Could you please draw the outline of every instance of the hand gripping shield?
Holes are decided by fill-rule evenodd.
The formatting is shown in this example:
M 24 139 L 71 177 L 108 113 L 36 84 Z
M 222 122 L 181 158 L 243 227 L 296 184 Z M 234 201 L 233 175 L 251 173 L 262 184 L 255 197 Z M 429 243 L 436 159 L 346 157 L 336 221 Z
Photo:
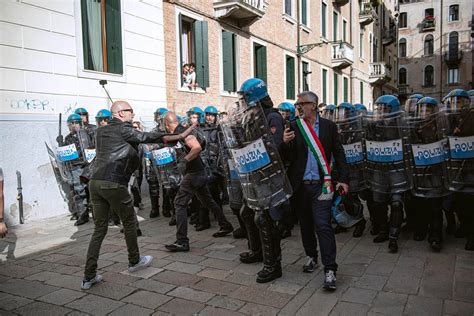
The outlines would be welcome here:
M 408 139 L 405 116 L 404 112 L 400 112 L 380 114 L 379 112 L 374 115 L 367 116 L 367 127 L 365 143 L 366 163 L 366 181 L 369 188 L 376 192 L 389 194 L 400 193 L 410 190 L 412 187 L 412 182 L 409 165 L 409 154 Z
M 240 179 L 243 195 L 246 202 L 249 207 L 256 210 L 268 209 L 284 202 L 291 196 L 292 190 L 277 148 L 274 142 L 272 133 L 270 132 L 264 112 L 258 103 L 249 107 L 242 98 L 232 111 L 228 121 L 222 124 L 223 133 L 226 143 L 229 148 L 234 164 Z
M 152 150 L 152 164 L 156 171 L 159 177 L 159 182 L 163 187 L 167 189 L 171 189 L 178 188 L 182 179 L 182 172 L 178 166 L 178 162 L 184 151 L 183 145 L 179 141 L 175 146 L 171 147 L 165 147 L 158 149 Z

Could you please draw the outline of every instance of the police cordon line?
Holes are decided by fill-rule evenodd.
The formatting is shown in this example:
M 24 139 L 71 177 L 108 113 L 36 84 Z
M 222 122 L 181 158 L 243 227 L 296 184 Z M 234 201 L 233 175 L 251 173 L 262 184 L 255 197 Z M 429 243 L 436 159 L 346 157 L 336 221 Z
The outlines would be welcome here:
M 301 220 L 308 214 L 298 214 L 301 202 L 287 174 L 294 169 L 291 148 L 298 148 L 289 138 L 300 135 L 305 148 L 306 166 L 300 167 L 303 185 L 315 185 L 332 197 L 329 207 L 336 235 L 354 226 L 353 237 L 362 237 L 367 221 L 363 215 L 366 207 L 375 244 L 387 241 L 389 253 L 398 252 L 398 240 L 404 221 L 416 240 L 428 239 L 431 249 L 437 252 L 442 250 L 444 217 L 446 217 L 446 233 L 467 238 L 465 250 L 474 250 L 474 212 L 466 206 L 474 203 L 474 92 L 457 89 L 452 91 L 441 101 L 418 94 L 411 95 L 403 106 L 393 94 L 378 97 L 371 112 L 362 104 L 319 105 L 315 94 L 303 93 L 298 96 L 297 106 L 284 101 L 275 109 L 264 81 L 254 78 L 244 82 L 238 93 L 240 99 L 226 112 L 220 113 L 215 106 L 190 108 L 184 117 L 161 107 L 154 112 L 155 132 L 178 134 L 191 125 L 197 126 L 185 140 L 136 145 L 141 165 L 134 171 L 128 186 L 136 209 L 142 209 L 140 186 L 144 176 L 148 183 L 151 203 L 150 218 L 168 217 L 170 226 L 177 225 L 176 241 L 165 246 L 170 251 L 189 251 L 187 232 L 188 219 L 198 232 L 211 228 L 210 210 L 221 228 L 212 235 L 220 238 L 232 234 L 234 238 L 247 238 L 249 250 L 239 255 L 242 263 L 263 262 L 263 269 L 257 273 L 257 283 L 269 282 L 282 276 L 280 240 L 289 236 L 299 218 L 303 244 L 308 259 L 303 268 L 303 272 L 314 272 L 318 261 L 317 245 L 310 245 L 316 234 L 322 240 L 316 219 L 313 227 L 303 227 Z M 81 108 L 67 118 L 68 135 L 63 137 L 61 120 L 58 135 L 52 135 L 46 145 L 59 188 L 77 226 L 88 222 L 90 213 L 94 214 L 89 197 L 88 182 L 94 171 L 97 130 L 108 126 L 115 119 L 109 109 L 100 110 L 96 116 L 97 126 L 90 124 L 87 109 Z M 337 264 L 328 262 L 326 245 L 321 242 L 321 256 L 325 270 L 325 289 L 335 290 Z M 338 132 L 336 138 L 330 141 L 332 155 L 326 150 L 324 136 L 326 125 Z M 222 207 L 227 204 L 237 218 L 238 226 L 235 230 L 225 216 Z M 318 111 L 313 131 L 301 127 L 304 122 L 308 123 L 312 109 Z M 111 210 L 110 225 L 120 224 L 121 218 Z M 337 183 L 346 177 L 347 191 Z M 140 122 L 133 122 L 136 130 L 144 130 Z M 339 150 L 343 155 L 343 161 L 336 161 Z M 142 234 L 136 219 L 137 236 Z M 312 202 L 317 207 L 324 199 Z

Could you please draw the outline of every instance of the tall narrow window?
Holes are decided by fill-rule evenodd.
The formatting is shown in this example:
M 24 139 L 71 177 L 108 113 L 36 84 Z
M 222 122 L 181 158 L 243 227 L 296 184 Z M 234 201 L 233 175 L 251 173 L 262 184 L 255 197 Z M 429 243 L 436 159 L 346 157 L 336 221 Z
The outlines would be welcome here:
M 198 87 L 204 88 L 209 87 L 208 36 L 208 25 L 206 21 L 198 21 L 183 15 L 179 13 L 179 24 L 180 34 L 179 38 L 180 48 L 181 74 L 183 87 L 194 89 Z
M 295 58 L 290 56 L 286 55 L 286 99 L 290 100 L 294 100 L 295 98 Z
M 407 26 L 407 12 L 401 12 L 399 18 L 399 28 L 406 28 Z
M 82 39 L 83 45 L 84 69 L 102 72 L 119 74 L 123 74 L 122 44 L 121 21 L 121 15 L 120 0 L 109 0 L 105 1 L 91 0 L 81 0 Z
M 338 103 L 338 75 L 339 74 L 335 73 L 333 75 L 333 93 L 334 103 L 337 107 Z
M 322 69 L 322 99 L 323 103 L 327 103 L 327 88 L 328 72 L 326 69 Z
M 333 12 L 333 41 L 337 41 L 338 39 L 338 14 L 335 12 Z
M 399 74 L 398 83 L 401 85 L 406 85 L 407 83 L 407 72 L 406 68 L 400 68 L 399 70 Z
M 359 56 L 360 58 L 364 58 L 364 33 L 361 29 L 360 33 L 359 44 Z
M 448 84 L 456 84 L 460 82 L 459 79 L 459 69 L 458 67 L 448 68 Z
M 407 46 L 406 39 L 402 38 L 399 42 L 399 57 L 406 57 L 407 55 Z
M 327 38 L 327 4 L 323 2 L 322 1 L 321 12 L 321 35 L 323 38 Z
M 349 83 L 349 81 L 347 77 L 343 77 L 343 100 L 344 102 L 348 102 Z
M 452 56 L 456 56 L 458 53 L 458 47 L 459 43 L 458 32 L 454 32 L 456 31 L 449 33 L 449 37 L 448 50 L 450 55 Z
M 360 103 L 363 104 L 364 102 L 364 85 L 362 81 L 360 81 Z
M 425 18 L 428 17 L 433 17 L 434 15 L 434 9 L 432 8 L 429 8 L 425 9 Z
M 424 86 L 429 87 L 434 86 L 434 70 L 433 66 L 429 65 L 424 68 Z
M 222 54 L 223 58 L 222 62 L 223 68 L 223 91 L 233 92 L 237 91 L 236 85 L 237 83 L 237 78 L 236 55 L 236 36 L 234 33 L 226 31 L 222 31 Z
M 309 64 L 306 62 L 302 61 L 302 73 L 303 91 L 309 91 L 309 74 L 311 73 L 309 70 Z
M 450 6 L 449 7 L 449 12 L 448 21 L 450 22 L 454 21 L 458 21 L 459 19 L 459 5 L 452 5 Z
M 433 55 L 434 51 L 434 40 L 433 35 L 430 34 L 425 37 L 424 46 L 424 55 L 427 56 Z
M 267 62 L 266 47 L 262 45 L 255 43 L 254 44 L 254 76 L 264 81 L 265 83 L 267 80 Z
M 285 0 L 285 14 L 286 14 L 290 16 L 292 16 L 292 1 L 294 0 Z
M 300 2 L 301 8 L 301 24 L 308 26 L 308 13 L 307 0 L 301 0 L 301 4 Z
M 347 42 L 347 21 L 345 20 L 343 20 L 343 41 L 346 42 Z

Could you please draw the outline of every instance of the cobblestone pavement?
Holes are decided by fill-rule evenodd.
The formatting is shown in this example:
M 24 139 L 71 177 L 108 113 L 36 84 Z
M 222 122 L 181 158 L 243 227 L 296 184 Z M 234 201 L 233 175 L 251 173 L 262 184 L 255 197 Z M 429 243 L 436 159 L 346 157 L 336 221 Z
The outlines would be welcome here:
M 210 236 L 217 230 L 216 224 L 209 230 L 197 232 L 190 228 L 191 251 L 187 253 L 169 253 L 164 248 L 164 244 L 175 240 L 175 227 L 168 226 L 168 219 L 161 218 L 149 220 L 145 210 L 140 214 L 147 219 L 140 223 L 145 236 L 138 238 L 142 254 L 155 256 L 152 267 L 134 274 L 127 273 L 127 256 L 124 238 L 117 227 L 111 227 L 103 245 L 98 269 L 106 281 L 88 291 L 80 291 L 86 249 L 94 224 L 89 223 L 78 228 L 64 216 L 13 227 L 7 239 L 0 240 L 0 315 L 106 315 L 163 315 L 167 314 L 232 315 L 250 314 L 269 315 L 357 315 L 361 314 L 416 315 L 474 315 L 474 254 L 463 250 L 464 240 L 448 238 L 442 253 L 431 253 L 426 242 L 417 242 L 410 239 L 408 234 L 402 234 L 399 254 L 388 254 L 385 244 L 374 244 L 368 230 L 362 238 L 352 238 L 351 232 L 337 235 L 338 257 L 338 290 L 332 294 L 322 290 L 323 274 L 321 268 L 310 274 L 303 273 L 304 253 L 301 245 L 298 226 L 294 230 L 293 236 L 283 241 L 283 277 L 267 284 L 256 284 L 255 275 L 261 264 L 240 264 L 238 254 L 246 249 L 246 241 L 229 237 L 216 239 Z M 227 210 L 227 217 L 235 221 L 235 217 Z

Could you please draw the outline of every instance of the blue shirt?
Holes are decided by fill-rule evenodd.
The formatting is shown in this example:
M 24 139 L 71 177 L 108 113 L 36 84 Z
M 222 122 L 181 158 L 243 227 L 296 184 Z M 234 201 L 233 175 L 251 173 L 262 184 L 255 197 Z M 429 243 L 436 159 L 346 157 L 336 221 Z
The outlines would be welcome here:
M 308 145 L 308 157 L 305 169 L 303 180 L 320 180 L 319 169 L 318 161 L 317 160 Z M 313 128 L 317 136 L 319 137 L 319 114 Z

